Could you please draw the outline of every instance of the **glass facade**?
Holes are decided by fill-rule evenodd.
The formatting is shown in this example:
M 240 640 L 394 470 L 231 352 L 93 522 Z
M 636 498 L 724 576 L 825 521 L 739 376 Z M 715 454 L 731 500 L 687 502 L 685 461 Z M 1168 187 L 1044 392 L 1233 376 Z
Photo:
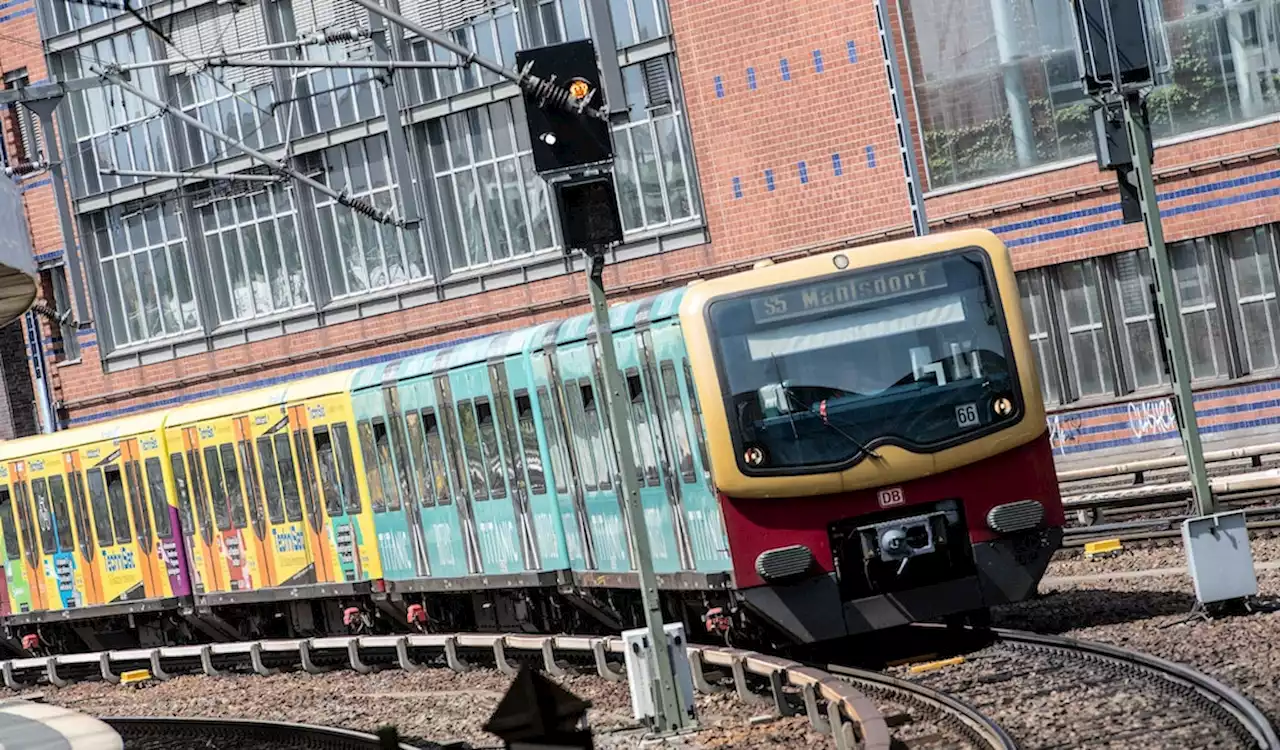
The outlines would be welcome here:
M 1168 385 L 1169 378 L 1156 318 L 1151 266 L 1145 249 L 1018 273 L 1024 316 L 1040 373 L 1043 394 L 1047 404 L 1065 404 L 1080 400 L 1105 399 Z M 1176 293 L 1194 378 L 1198 385 L 1253 375 L 1274 374 L 1280 367 L 1280 304 L 1277 300 L 1277 226 L 1263 226 L 1169 245 Z
M 522 98 L 477 65 L 395 72 L 335 68 L 265 69 L 207 65 L 202 55 L 369 25 L 364 9 L 333 0 L 236 3 L 207 4 L 150 19 L 167 32 L 164 41 L 141 27 L 69 48 L 70 36 L 54 39 L 53 74 L 66 79 L 92 75 L 91 65 L 166 61 L 131 73 L 138 86 L 197 120 L 250 146 L 285 158 L 326 186 L 402 218 L 416 200 L 422 220 L 403 227 L 376 222 L 327 195 L 281 183 L 192 180 L 142 201 L 120 192 L 154 178 L 103 174 L 113 168 L 144 171 L 222 170 L 240 151 L 113 86 L 72 93 L 62 122 L 82 230 L 90 236 L 88 266 L 100 272 L 93 297 L 105 351 L 134 351 L 288 316 L 318 312 L 443 281 L 455 273 L 478 274 L 558 256 L 560 247 L 550 194 L 533 167 Z M 621 212 L 628 238 L 644 239 L 702 226 L 698 190 L 673 56 L 661 45 L 628 54 L 634 62 L 622 69 L 627 109 L 614 124 Z M 508 3 L 466 5 L 438 17 L 456 25 L 446 33 L 478 54 L 513 66 L 518 48 L 590 37 L 585 0 L 517 0 Z M 615 0 L 609 4 L 619 50 L 662 39 L 669 33 L 663 0 Z M 376 41 L 304 45 L 277 55 L 318 62 L 371 60 Z M 56 36 L 115 16 L 110 13 L 56 0 L 46 10 Z M 392 154 L 390 138 L 373 128 L 388 104 L 385 86 L 395 86 L 395 100 L 404 111 L 408 148 L 402 159 Z M 454 56 L 409 33 L 404 41 L 408 58 L 457 62 Z M 407 4 L 407 14 L 432 13 L 431 7 Z M 430 116 L 413 109 L 424 104 L 438 108 Z
M 902 6 L 912 80 L 931 189 L 993 177 L 1070 158 L 1092 155 L 1090 103 L 1079 90 L 1069 3 L 1056 0 L 908 0 Z M 1159 139 L 1242 122 L 1280 112 L 1280 0 L 1238 3 L 1215 0 L 1165 0 L 1151 6 L 1156 56 L 1169 64 L 1149 102 L 1154 136 Z

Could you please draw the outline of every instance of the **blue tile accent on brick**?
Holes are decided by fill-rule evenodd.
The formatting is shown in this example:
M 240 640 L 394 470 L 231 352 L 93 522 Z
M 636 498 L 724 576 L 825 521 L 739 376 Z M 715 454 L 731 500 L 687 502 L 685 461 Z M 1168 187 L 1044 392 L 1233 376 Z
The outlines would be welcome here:
M 8 0 L 5 2 L 0 2 L 0 10 L 5 10 L 17 6 L 24 6 L 29 4 L 30 0 Z
M 781 58 L 780 63 L 780 67 L 781 77 L 783 81 L 791 81 L 791 75 L 789 65 L 787 58 Z
M 865 148 L 866 159 L 868 168 L 875 168 L 877 164 L 875 152 L 873 145 L 867 145 Z
M 802 184 L 806 184 L 809 180 L 807 163 L 801 160 L 798 164 L 798 172 L 801 185 Z
M 852 40 L 846 41 L 846 48 L 848 60 L 850 64 L 855 64 L 857 61 L 857 49 L 856 42 Z
M 740 177 L 734 176 L 732 179 L 732 187 L 735 200 L 743 197 L 743 192 Z
M 32 15 L 36 12 L 34 8 L 28 8 L 6 15 L 0 17 L 0 23 L 11 21 L 20 18 Z
M 775 183 L 773 170 L 769 169 L 764 170 L 764 174 L 767 190 L 771 192 L 775 190 Z
M 843 167 L 841 157 L 839 153 L 833 153 L 831 157 L 832 163 L 833 171 L 836 176 L 841 176 L 843 173 Z
M 824 72 L 824 63 L 822 53 L 820 49 L 816 49 L 812 52 L 815 69 L 818 74 Z
M 717 98 L 724 98 L 725 92 L 723 82 L 721 76 L 715 76 L 714 83 L 715 91 Z
M 756 90 L 757 86 L 756 73 L 754 67 L 748 67 L 746 70 L 747 83 L 749 90 Z

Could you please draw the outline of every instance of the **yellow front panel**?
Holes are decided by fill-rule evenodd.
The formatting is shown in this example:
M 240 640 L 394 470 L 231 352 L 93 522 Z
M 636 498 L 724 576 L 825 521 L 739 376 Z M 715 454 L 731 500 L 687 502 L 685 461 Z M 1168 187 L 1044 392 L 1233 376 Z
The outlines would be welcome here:
M 1030 442 L 1045 433 L 1046 423 L 1035 364 L 1021 313 L 1019 293 L 1009 253 L 995 235 L 985 230 L 969 230 L 826 253 L 692 285 L 681 302 L 680 317 L 699 399 L 702 404 L 712 475 L 718 489 L 730 496 L 755 498 L 813 496 L 885 485 L 949 470 Z M 892 445 L 876 447 L 881 459 L 861 461 L 844 470 L 791 476 L 746 476 L 738 465 L 706 317 L 708 306 L 717 298 L 835 274 L 972 247 L 983 249 L 990 258 L 1021 388 L 1023 404 L 1023 418 L 999 432 L 932 453 L 920 454 Z M 843 269 L 836 265 L 837 255 L 849 261 Z

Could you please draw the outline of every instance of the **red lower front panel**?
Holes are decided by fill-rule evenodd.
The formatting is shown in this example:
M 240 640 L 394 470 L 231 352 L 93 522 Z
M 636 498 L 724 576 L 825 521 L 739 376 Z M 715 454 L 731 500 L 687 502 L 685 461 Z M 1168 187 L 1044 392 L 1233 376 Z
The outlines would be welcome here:
M 960 500 L 971 542 L 980 543 L 1000 537 L 986 526 L 987 512 L 994 506 L 1030 499 L 1045 504 L 1045 523 L 1052 527 L 1062 526 L 1064 517 L 1048 433 L 1035 441 L 982 461 L 942 473 L 894 485 L 829 496 L 762 499 L 720 497 L 729 542 L 736 585 L 745 588 L 764 584 L 754 566 L 758 555 L 768 550 L 795 545 L 807 546 L 822 572 L 834 571 L 829 528 L 831 523 L 886 510 L 880 503 L 881 490 L 900 489 L 902 503 L 891 507 L 909 516 L 909 507 L 947 500 Z M 803 476 L 795 477 L 797 485 L 806 481 Z

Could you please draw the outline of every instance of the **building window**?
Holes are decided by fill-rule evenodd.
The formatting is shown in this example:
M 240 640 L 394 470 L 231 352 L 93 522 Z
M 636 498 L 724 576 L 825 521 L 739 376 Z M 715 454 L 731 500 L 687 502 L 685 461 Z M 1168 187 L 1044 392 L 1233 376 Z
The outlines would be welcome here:
M 1067 341 L 1068 360 L 1071 366 L 1071 374 L 1079 398 L 1114 393 L 1113 369 L 1102 300 L 1099 270 L 1095 259 L 1059 265 L 1058 272 L 1062 312 Z
M 311 301 L 296 226 L 292 187 L 274 185 L 267 189 L 213 201 L 198 207 L 219 322 L 223 324 L 260 317 L 309 305 Z
M 167 171 L 172 169 L 166 131 L 166 118 L 159 116 L 163 113 L 116 86 L 108 84 L 68 94 L 71 114 L 71 134 L 75 144 L 68 159 L 72 167 L 73 185 L 78 196 L 93 194 L 138 182 L 140 178 L 102 175 L 100 169 L 154 170 Z M 90 75 L 89 66 L 115 62 L 144 62 L 152 59 L 146 30 L 138 29 L 129 33 L 103 39 L 62 55 L 63 78 L 70 79 Z M 131 73 L 133 83 L 151 96 L 162 100 L 157 70 L 149 68 Z
M 91 242 L 99 266 L 100 306 L 98 318 L 108 320 L 115 347 L 129 346 L 185 333 L 199 328 L 199 318 L 193 293 L 182 223 L 176 207 L 170 204 L 141 207 L 117 207 L 91 215 L 88 220 Z
M 1280 361 L 1277 356 L 1277 336 L 1280 332 L 1280 309 L 1276 295 L 1276 273 L 1270 237 L 1265 226 L 1229 233 L 1225 239 L 1230 275 L 1240 327 L 1241 347 L 1249 373 L 1274 369 Z
M 427 151 L 422 161 L 431 165 L 434 178 L 432 206 L 438 216 L 452 272 L 475 268 L 552 249 L 557 245 L 552 228 L 552 209 L 544 182 L 534 171 L 522 105 L 514 99 L 429 121 L 425 126 Z
M 685 222 L 698 217 L 695 190 L 691 179 L 692 161 L 669 58 L 651 59 L 622 69 L 628 117 L 627 122 L 614 126 L 615 174 L 624 231 L 637 232 Z
M 1017 275 L 1024 319 L 1034 355 L 1044 401 L 1054 405 L 1063 401 L 1055 343 L 1053 339 L 1049 301 L 1045 286 L 1045 277 L 1042 271 L 1029 271 Z
M 521 7 L 528 24 L 532 47 L 550 45 L 588 38 L 590 34 L 588 26 L 588 17 L 582 0 L 523 0 Z
M 61 34 L 110 19 L 123 13 L 123 3 L 118 4 L 110 2 L 84 2 L 84 0 L 49 0 L 46 11 L 53 35 Z
M 173 80 L 178 92 L 179 105 L 185 113 L 227 135 L 240 140 L 253 148 L 268 148 L 280 144 L 281 136 L 274 112 L 275 104 L 274 87 L 269 83 L 252 86 L 247 82 L 225 83 L 205 73 L 182 73 L 174 76 Z M 184 125 L 187 147 L 184 161 L 187 168 L 200 166 L 239 152 L 198 129 Z
M 326 197 L 317 206 L 317 214 L 322 240 L 322 249 L 331 297 L 335 299 L 380 290 L 426 278 L 427 268 L 419 231 L 378 223 Z M 352 197 L 361 199 L 382 210 L 398 210 L 396 187 L 391 181 L 390 166 L 384 136 L 375 136 L 326 149 L 322 154 L 324 183 L 337 190 L 346 190 Z
M 297 104 L 289 109 L 299 118 L 295 124 L 301 135 L 309 135 L 356 123 L 381 115 L 382 107 L 375 83 L 382 78 L 369 68 L 357 69 L 314 69 L 297 71 L 293 76 L 291 93 L 282 98 Z M 293 0 L 293 3 L 279 3 L 283 31 L 286 37 L 291 39 L 316 31 L 347 29 L 367 26 L 366 10 L 353 3 L 324 0 Z M 343 43 L 327 45 L 308 45 L 301 48 L 302 57 L 307 60 L 324 61 L 369 60 L 372 56 L 368 43 Z
M 1089 103 L 1080 91 L 1075 60 L 1070 4 L 1056 0 L 908 0 L 903 5 L 906 44 L 931 189 L 986 178 L 1091 153 Z M 1280 112 L 1280 15 L 1273 0 L 1258 6 L 1210 0 L 1197 3 L 1150 3 L 1154 50 L 1162 60 L 1168 52 L 1167 68 L 1148 102 L 1154 136 L 1162 138 L 1249 120 Z
M 1225 338 L 1214 280 L 1212 246 L 1210 237 L 1170 245 L 1169 250 L 1173 267 L 1174 279 L 1185 339 L 1190 356 L 1193 379 L 1208 379 L 1228 376 Z
M 610 13 L 617 45 L 620 48 L 647 41 L 663 36 L 665 32 L 666 7 L 662 0 L 609 0 Z
M 515 68 L 515 53 L 521 46 L 514 6 L 506 5 L 489 13 L 485 13 L 448 32 L 453 41 L 488 59 L 502 62 L 509 67 Z M 497 83 L 501 80 L 493 73 L 472 64 L 465 67 L 418 71 L 405 79 L 411 84 L 407 87 L 405 100 L 408 105 L 419 104 Z M 455 62 L 459 59 L 450 52 L 419 38 L 415 38 L 409 45 L 413 59 L 422 61 Z
M 1150 263 L 1147 249 L 1116 254 L 1113 264 L 1116 306 L 1116 314 L 1120 322 L 1120 339 L 1124 363 L 1132 388 L 1139 389 L 1161 385 L 1166 381 L 1163 348 L 1156 321 Z

